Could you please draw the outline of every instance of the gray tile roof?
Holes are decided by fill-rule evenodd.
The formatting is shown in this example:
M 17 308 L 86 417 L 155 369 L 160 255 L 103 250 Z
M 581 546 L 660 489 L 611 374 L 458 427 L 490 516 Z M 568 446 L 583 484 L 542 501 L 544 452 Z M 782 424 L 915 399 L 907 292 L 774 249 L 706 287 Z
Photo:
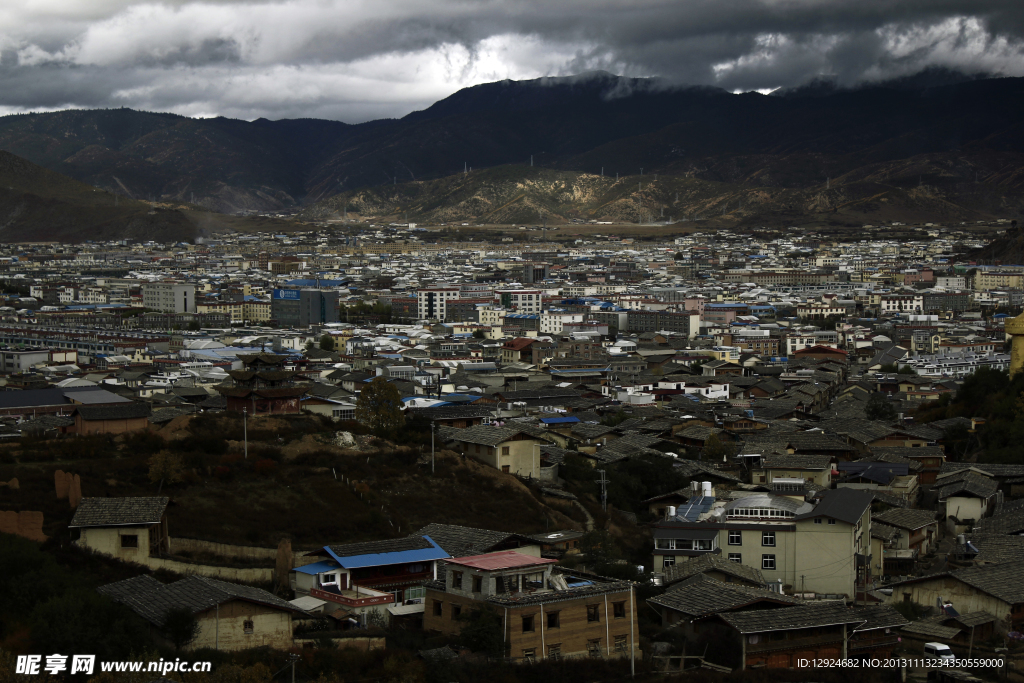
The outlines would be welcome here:
M 525 544 L 534 543 L 531 539 L 514 533 L 473 528 L 449 524 L 431 523 L 416 532 L 412 535 L 416 537 L 428 536 L 447 553 L 454 558 L 472 556 L 486 553 L 494 550 L 496 546 L 510 540 L 518 540 Z
M 997 564 L 1005 562 L 1013 562 L 1024 563 L 1024 537 L 1016 535 L 977 532 L 969 535 L 967 539 L 978 551 L 973 561 L 976 564 Z
M 447 438 L 460 442 L 492 446 L 496 446 L 511 439 L 518 434 L 526 432 L 518 427 L 499 427 L 488 425 L 478 425 L 466 428 L 449 430 Z
M 88 421 L 148 418 L 152 413 L 152 405 L 147 403 L 138 403 L 133 402 L 116 405 L 104 406 L 78 406 L 74 412 L 80 415 L 83 419 Z
M 764 586 L 765 582 L 760 570 L 750 566 L 728 560 L 714 554 L 704 554 L 699 557 L 673 565 L 664 570 L 664 585 L 670 586 L 698 574 L 717 571 L 758 586 Z
M 906 508 L 894 508 L 873 516 L 873 521 L 878 521 L 903 529 L 914 530 L 936 522 L 935 511 Z
M 1024 476 L 1024 464 L 981 463 L 957 462 L 943 462 L 941 469 L 941 473 L 951 472 L 963 469 L 973 468 L 997 478 L 1014 477 L 1019 477 Z
M 371 554 L 376 554 L 426 549 L 434 547 L 426 539 L 419 535 L 409 536 L 410 537 L 357 543 L 324 546 L 337 557 L 348 557 Z M 314 551 L 318 554 L 322 551 Z
M 971 472 L 961 477 L 957 477 L 957 481 L 942 485 L 938 492 L 938 498 L 941 502 L 952 496 L 962 497 L 969 496 L 986 499 L 994 496 L 998 488 L 998 483 L 990 478 Z M 942 479 L 936 483 L 942 483 Z
M 858 614 L 841 603 L 825 602 L 827 603 L 805 604 L 774 610 L 756 610 L 726 613 L 719 615 L 723 620 L 739 632 L 744 634 L 796 629 L 812 628 L 843 624 L 859 625 L 867 621 L 866 617 Z
M 902 631 L 942 640 L 950 640 L 960 634 L 961 629 L 956 627 L 945 626 L 934 621 L 923 619 L 910 623 L 902 627 Z
M 897 528 L 874 520 L 871 525 L 871 534 L 872 538 L 876 538 L 881 540 L 886 543 L 890 543 L 896 540 L 902 532 Z
M 762 466 L 765 468 L 784 469 L 807 469 L 822 470 L 829 469 L 830 463 L 834 460 L 833 456 L 824 455 L 791 454 L 771 453 L 764 456 L 762 460 Z
M 981 519 L 977 523 L 978 527 L 983 531 L 987 533 L 1000 534 L 1015 534 L 1024 531 L 1024 510 L 1011 510 L 1011 511 L 995 515 L 991 517 Z
M 812 511 L 797 516 L 795 520 L 823 517 L 836 519 L 851 524 L 856 524 L 870 507 L 873 500 L 872 492 L 847 488 L 825 490 L 819 502 Z
M 169 501 L 169 497 L 145 497 L 103 498 L 83 498 L 69 526 L 73 528 L 80 527 L 114 526 L 127 525 L 145 525 L 159 523 Z
M 163 584 L 151 576 L 143 575 L 98 587 L 99 592 L 127 606 L 152 624 L 162 628 L 168 611 L 179 608 L 186 608 L 197 614 L 229 601 L 238 599 L 298 614 L 304 614 L 289 603 L 262 589 L 230 583 L 205 577 L 191 576 L 170 584 Z
M 855 632 L 867 631 L 882 628 L 891 628 L 900 627 L 909 623 L 909 620 L 889 605 L 868 605 L 866 606 L 856 606 L 852 609 L 856 615 L 865 619 L 864 623 L 853 628 Z
M 786 605 L 793 605 L 803 602 L 799 599 L 764 589 L 723 582 L 710 578 L 703 574 L 696 574 L 662 594 L 648 600 L 649 604 L 663 606 L 691 617 L 706 616 L 759 603 Z

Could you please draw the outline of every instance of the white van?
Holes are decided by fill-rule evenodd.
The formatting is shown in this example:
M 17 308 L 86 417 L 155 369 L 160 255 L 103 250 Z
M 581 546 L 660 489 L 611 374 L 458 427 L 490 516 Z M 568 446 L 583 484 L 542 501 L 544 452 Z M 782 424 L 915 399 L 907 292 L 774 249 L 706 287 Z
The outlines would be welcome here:
M 934 642 L 924 644 L 924 654 L 926 659 L 937 659 L 943 662 L 947 661 L 952 662 L 956 660 L 955 656 L 949 647 L 945 644 Z

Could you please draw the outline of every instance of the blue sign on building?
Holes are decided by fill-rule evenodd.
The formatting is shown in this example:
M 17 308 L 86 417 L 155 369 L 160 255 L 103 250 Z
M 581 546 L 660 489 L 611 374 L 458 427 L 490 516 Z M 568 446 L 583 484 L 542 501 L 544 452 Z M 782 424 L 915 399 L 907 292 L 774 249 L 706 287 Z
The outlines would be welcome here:
M 300 300 L 300 291 L 288 289 L 287 290 L 279 289 L 275 289 L 273 292 L 273 299 L 286 300 Z

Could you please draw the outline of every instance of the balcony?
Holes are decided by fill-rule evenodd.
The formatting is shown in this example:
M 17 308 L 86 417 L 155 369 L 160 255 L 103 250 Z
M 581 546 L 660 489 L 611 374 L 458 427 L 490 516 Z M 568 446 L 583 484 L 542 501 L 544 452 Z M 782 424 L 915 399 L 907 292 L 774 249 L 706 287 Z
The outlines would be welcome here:
M 389 605 L 394 603 L 394 594 L 377 591 L 356 585 L 353 589 L 339 589 L 332 587 L 310 588 L 309 595 L 316 598 L 342 605 L 348 608 L 360 608 L 378 605 Z

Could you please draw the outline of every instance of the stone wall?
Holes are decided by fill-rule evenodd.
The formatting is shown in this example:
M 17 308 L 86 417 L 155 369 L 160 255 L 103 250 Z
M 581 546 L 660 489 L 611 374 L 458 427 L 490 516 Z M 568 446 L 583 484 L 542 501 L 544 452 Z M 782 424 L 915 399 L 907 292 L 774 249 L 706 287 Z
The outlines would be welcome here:
M 42 532 L 43 520 L 43 513 L 36 511 L 0 511 L 0 532 L 24 537 L 34 541 L 42 542 L 48 539 Z

